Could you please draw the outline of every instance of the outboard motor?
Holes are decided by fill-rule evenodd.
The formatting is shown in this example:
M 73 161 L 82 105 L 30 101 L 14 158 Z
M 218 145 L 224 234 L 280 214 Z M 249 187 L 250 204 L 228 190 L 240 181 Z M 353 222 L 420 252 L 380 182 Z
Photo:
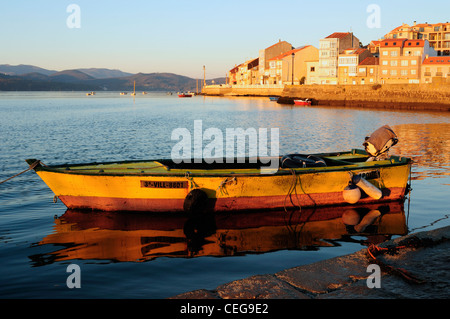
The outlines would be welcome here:
M 398 140 L 397 136 L 394 132 L 388 125 L 384 125 L 375 131 L 370 137 L 366 137 L 365 141 L 363 144 L 367 153 L 373 157 L 368 160 L 377 160 L 388 152 L 389 148 L 397 144 Z

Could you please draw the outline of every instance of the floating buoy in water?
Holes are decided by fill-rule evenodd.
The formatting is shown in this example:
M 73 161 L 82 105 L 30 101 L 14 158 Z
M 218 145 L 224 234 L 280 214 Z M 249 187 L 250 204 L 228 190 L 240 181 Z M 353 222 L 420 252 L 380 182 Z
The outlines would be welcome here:
M 352 180 L 353 183 L 360 188 L 368 195 L 373 198 L 378 200 L 382 197 L 382 193 L 381 190 L 366 180 L 360 175 L 353 175 Z
M 352 204 L 356 203 L 360 199 L 361 195 L 360 189 L 354 184 L 350 182 L 348 186 L 346 186 L 343 192 L 343 195 L 344 199 L 347 203 Z

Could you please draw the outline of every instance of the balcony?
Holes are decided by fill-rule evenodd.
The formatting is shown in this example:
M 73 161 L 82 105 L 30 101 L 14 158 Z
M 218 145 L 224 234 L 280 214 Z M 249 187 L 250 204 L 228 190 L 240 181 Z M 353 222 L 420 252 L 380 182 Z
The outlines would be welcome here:
M 441 72 L 436 72 L 436 76 L 438 77 L 442 77 L 443 73 Z
M 426 72 L 425 71 L 424 76 L 431 76 L 431 72 Z

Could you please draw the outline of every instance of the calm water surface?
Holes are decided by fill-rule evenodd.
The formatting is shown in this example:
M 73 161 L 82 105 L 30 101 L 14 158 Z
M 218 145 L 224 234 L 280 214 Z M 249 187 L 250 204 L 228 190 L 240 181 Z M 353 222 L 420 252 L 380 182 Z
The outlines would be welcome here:
M 25 158 L 36 158 L 48 164 L 157 158 L 169 158 L 175 141 L 171 140 L 171 131 L 182 126 L 192 131 L 194 120 L 203 120 L 203 129 L 214 127 L 223 131 L 227 128 L 280 128 L 280 154 L 339 151 L 360 148 L 365 137 L 386 123 L 393 128 L 401 140 L 390 153 L 414 158 L 411 195 L 404 205 L 396 203 L 377 208 L 383 215 L 362 232 L 354 234 L 354 228 L 345 226 L 342 217 L 346 212 L 338 209 L 322 211 L 303 210 L 289 214 L 282 212 L 260 212 L 253 214 L 212 216 L 205 220 L 188 220 L 180 215 L 165 216 L 150 214 L 69 212 L 61 202 L 53 203 L 53 194 L 34 172 L 28 172 L 0 185 L 0 298 L 164 298 L 195 289 L 213 289 L 221 284 L 258 274 L 273 273 L 284 269 L 354 252 L 364 248 L 370 242 L 378 242 L 410 232 L 433 229 L 449 225 L 450 147 L 450 116 L 446 113 L 370 110 L 333 107 L 295 107 L 279 105 L 264 98 L 239 98 L 197 97 L 182 99 L 161 92 L 133 97 L 111 92 L 87 96 L 79 92 L 0 92 L 0 182 L 26 169 Z M 74 263 L 81 267 L 81 289 L 67 289 L 67 266 Z M 362 218 L 373 206 L 357 211 Z

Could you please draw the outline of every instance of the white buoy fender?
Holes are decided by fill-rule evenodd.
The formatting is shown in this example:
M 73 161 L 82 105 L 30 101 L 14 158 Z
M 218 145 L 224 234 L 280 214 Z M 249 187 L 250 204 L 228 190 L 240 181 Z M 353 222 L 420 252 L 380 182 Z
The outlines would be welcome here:
M 368 195 L 373 198 L 379 200 L 382 196 L 382 191 L 359 175 L 354 175 L 352 178 L 352 182 L 359 187 Z
M 343 197 L 346 202 L 350 204 L 353 204 L 359 201 L 361 194 L 360 189 L 355 185 L 351 183 L 349 183 L 349 185 L 345 187 L 345 188 L 343 191 Z

